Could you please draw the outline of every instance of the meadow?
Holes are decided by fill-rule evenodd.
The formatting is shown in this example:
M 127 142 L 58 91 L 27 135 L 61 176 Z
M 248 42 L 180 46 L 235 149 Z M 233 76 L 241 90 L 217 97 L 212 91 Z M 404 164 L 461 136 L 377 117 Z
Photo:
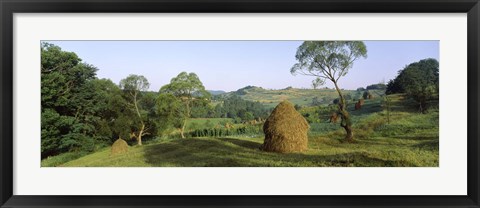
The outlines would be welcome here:
M 355 143 L 346 143 L 342 141 L 345 132 L 338 124 L 334 124 L 324 120 L 320 122 L 310 124 L 308 150 L 300 153 L 275 153 L 261 151 L 259 148 L 263 141 L 263 135 L 207 137 L 173 138 L 169 137 L 161 138 L 151 141 L 142 146 L 130 146 L 127 153 L 120 155 L 111 155 L 109 146 L 92 154 L 78 156 L 78 159 L 69 160 L 61 158 L 69 155 L 55 156 L 42 160 L 42 166 L 77 167 L 232 167 L 377 167 L 438 167 L 439 150 L 438 107 L 433 106 L 427 113 L 418 113 L 418 107 L 414 101 L 401 94 L 389 95 L 390 103 L 389 113 L 385 107 L 385 98 L 379 97 L 365 101 L 365 105 L 359 110 L 355 110 L 352 105 L 348 105 L 353 119 L 353 126 L 356 139 Z M 193 119 L 188 122 L 197 127 L 205 124 L 208 119 Z M 225 122 L 225 119 L 211 119 L 211 123 Z M 321 114 L 326 118 L 329 114 Z
M 214 82 L 223 81 L 219 79 L 206 79 L 201 69 L 194 68 L 179 72 L 176 76 L 168 77 L 169 81 L 151 77 L 152 85 L 147 77 L 141 74 L 129 74 L 117 81 L 97 76 L 98 67 L 83 61 L 75 52 L 64 51 L 58 46 L 43 41 L 41 47 L 41 167 L 279 167 L 439 167 L 439 62 L 434 58 L 426 58 L 409 64 L 398 71 L 396 78 L 375 83 L 370 78 L 380 80 L 381 74 L 365 68 L 365 73 L 346 89 L 340 78 L 347 76 L 356 59 L 367 59 L 367 47 L 363 41 L 305 41 L 296 49 L 295 61 L 280 66 L 289 75 L 281 80 L 290 82 L 290 75 L 310 76 L 312 80 L 308 87 L 304 81 L 293 86 L 275 86 L 261 80 L 253 81 L 250 76 L 240 77 L 236 70 L 231 71 L 237 85 L 233 88 L 222 83 L 220 88 L 231 89 L 246 86 L 235 91 L 227 92 L 222 89 L 206 89 Z M 213 55 L 202 57 L 210 63 L 221 61 Z M 237 60 L 255 66 L 256 60 Z M 386 64 L 382 70 L 399 70 Z M 369 58 L 368 63 L 382 63 Z M 291 55 L 293 48 L 285 51 Z

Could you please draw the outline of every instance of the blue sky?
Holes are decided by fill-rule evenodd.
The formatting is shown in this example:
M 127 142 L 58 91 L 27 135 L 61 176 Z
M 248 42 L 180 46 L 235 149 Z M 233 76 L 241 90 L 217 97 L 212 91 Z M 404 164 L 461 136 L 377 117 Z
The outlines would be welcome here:
M 151 85 L 149 90 L 157 91 L 171 79 L 182 71 L 193 72 L 197 74 L 207 89 L 216 90 L 233 91 L 248 85 L 258 86 L 269 89 L 281 89 L 290 86 L 297 88 L 311 88 L 312 77 L 299 75 L 293 76 L 290 72 L 291 66 L 296 63 L 295 57 L 296 49 L 303 41 L 45 41 L 60 46 L 63 50 L 75 52 L 84 62 L 96 66 L 99 70 L 96 75 L 100 78 L 107 78 L 118 84 L 120 80 L 131 74 L 143 75 L 148 79 Z M 368 58 L 357 60 L 348 74 L 339 80 L 339 87 L 346 89 L 354 89 L 392 79 L 396 76 L 398 71 L 410 63 L 427 58 L 434 58 L 439 60 L 439 41 L 365 41 L 368 52 Z M 333 88 L 332 84 L 327 82 L 326 87 Z

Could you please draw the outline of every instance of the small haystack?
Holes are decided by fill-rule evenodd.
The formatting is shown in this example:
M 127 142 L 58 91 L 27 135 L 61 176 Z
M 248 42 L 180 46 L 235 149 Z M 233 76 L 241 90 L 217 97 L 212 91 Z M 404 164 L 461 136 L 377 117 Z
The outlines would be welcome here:
M 334 111 L 330 117 L 330 122 L 332 123 L 336 123 L 338 119 L 338 114 L 335 112 Z
M 362 105 L 362 102 L 359 100 L 355 105 L 355 110 L 357 110 L 361 109 Z
M 309 125 L 303 116 L 295 110 L 293 104 L 287 101 L 284 101 L 279 104 L 276 107 L 265 122 L 263 128 L 265 135 L 265 139 L 263 145 L 259 148 L 265 151 L 286 153 L 303 151 L 307 149 L 308 139 L 307 132 L 308 134 Z
M 128 151 L 128 147 L 129 147 L 126 141 L 120 138 L 119 137 L 112 145 L 111 152 L 111 156 L 126 153 Z
M 358 101 L 362 107 L 364 104 L 364 99 L 362 98 L 361 97 Z

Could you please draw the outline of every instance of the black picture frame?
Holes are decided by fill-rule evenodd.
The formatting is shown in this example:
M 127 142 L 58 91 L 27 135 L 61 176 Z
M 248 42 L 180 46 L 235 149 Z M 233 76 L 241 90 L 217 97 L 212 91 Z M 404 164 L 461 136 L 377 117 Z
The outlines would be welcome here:
M 407 1 L 395 0 L 269 0 L 145 0 L 138 1 L 132 0 L 86 0 L 82 1 L 74 0 L 0 0 L 1 21 L 0 82 L 0 114 L 1 118 L 0 137 L 0 203 L 1 207 L 374 207 L 479 207 L 479 149 L 480 130 L 478 121 L 480 112 L 478 103 L 480 90 L 479 62 L 480 58 L 479 48 L 479 33 L 480 7 L 479 0 L 411 0 Z M 13 130 L 13 110 L 16 106 L 13 102 L 13 14 L 18 13 L 152 13 L 161 12 L 170 13 L 209 12 L 256 13 L 260 12 L 271 13 L 322 13 L 326 12 L 331 13 L 467 13 L 468 23 L 468 137 L 468 194 L 464 196 L 374 196 L 370 195 L 360 196 L 233 196 L 80 196 L 35 196 L 13 195 Z

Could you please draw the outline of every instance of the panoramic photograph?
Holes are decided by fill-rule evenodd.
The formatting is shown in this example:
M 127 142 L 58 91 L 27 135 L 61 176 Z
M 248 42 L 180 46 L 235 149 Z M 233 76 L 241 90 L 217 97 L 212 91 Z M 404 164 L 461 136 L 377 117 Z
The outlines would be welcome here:
M 320 40 L 292 41 L 67 41 L 45 40 L 40 42 L 41 58 L 41 167 L 439 167 L 439 41 L 381 41 L 363 40 L 342 41 Z

